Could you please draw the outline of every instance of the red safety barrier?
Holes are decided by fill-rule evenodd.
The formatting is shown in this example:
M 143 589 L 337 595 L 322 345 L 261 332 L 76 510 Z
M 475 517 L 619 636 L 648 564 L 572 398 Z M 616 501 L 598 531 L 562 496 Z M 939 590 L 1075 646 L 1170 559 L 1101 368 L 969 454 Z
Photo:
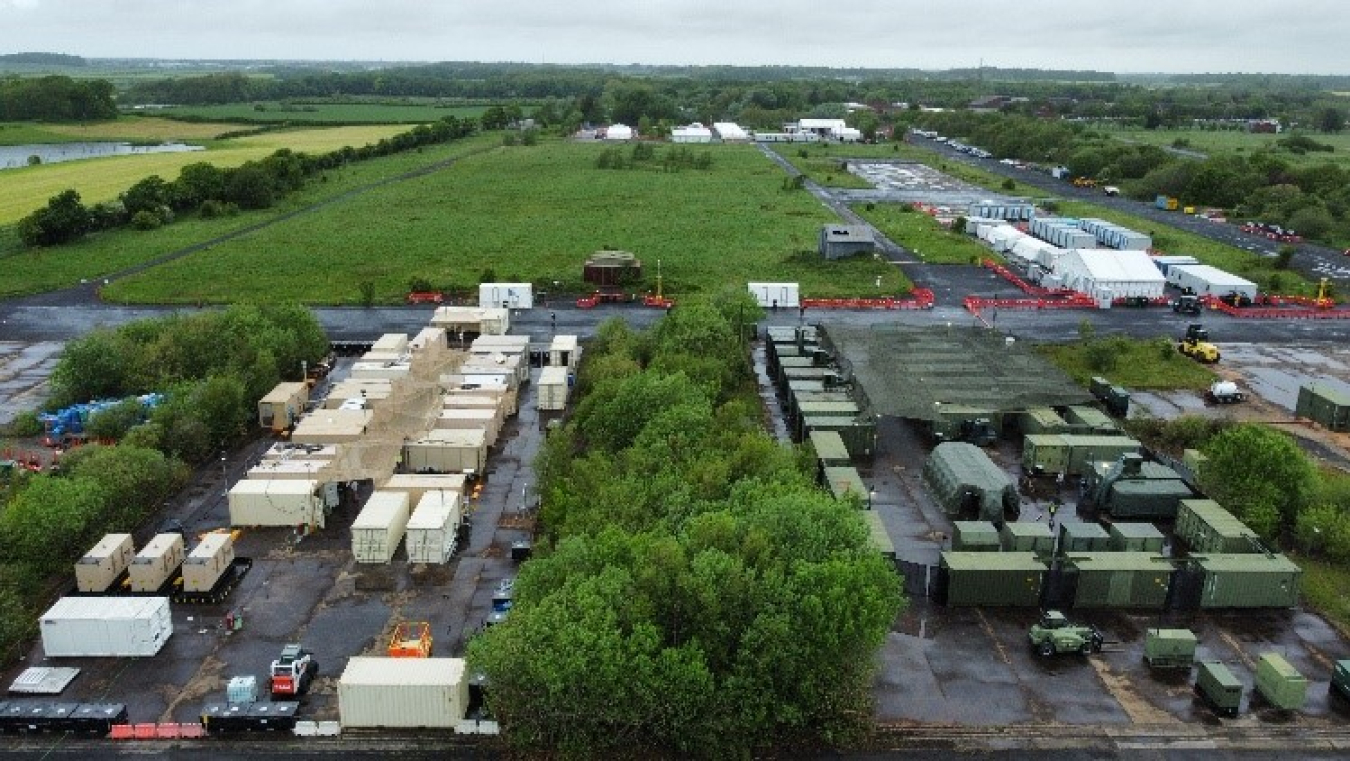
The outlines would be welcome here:
M 443 294 L 439 292 L 414 292 L 407 293 L 406 301 L 410 304 L 417 304 L 430 303 L 439 304 L 443 302 L 444 298 Z
M 112 725 L 109 735 L 109 739 L 118 740 L 153 740 L 198 739 L 206 737 L 205 728 L 199 723 L 167 723 L 160 723 L 120 724 Z
M 928 309 L 933 307 L 935 299 L 932 289 L 916 288 L 911 291 L 910 298 L 898 299 L 894 297 L 829 299 L 819 298 L 801 298 L 799 303 L 802 308 L 825 309 L 880 309 L 893 310 L 916 309 Z
M 205 728 L 199 723 L 186 723 L 180 725 L 180 737 L 183 739 L 200 739 L 206 737 Z
M 140 723 L 133 725 L 133 738 L 138 740 L 155 739 L 157 735 L 157 725 L 153 723 Z
M 178 739 L 181 735 L 181 725 L 176 723 L 162 723 L 157 725 L 155 735 L 156 739 Z
M 126 740 L 133 739 L 134 735 L 134 727 L 130 724 L 116 724 L 111 726 L 111 730 L 109 735 L 110 739 L 117 740 Z
M 1253 307 L 1235 307 L 1212 297 L 1204 299 L 1204 303 L 1210 308 L 1234 317 L 1246 319 L 1350 319 L 1350 309 L 1321 306 Z M 1277 297 L 1284 299 L 1306 299 L 1306 297 Z M 1319 303 L 1314 299 L 1307 299 L 1314 304 Z M 1300 303 L 1293 300 L 1294 305 Z

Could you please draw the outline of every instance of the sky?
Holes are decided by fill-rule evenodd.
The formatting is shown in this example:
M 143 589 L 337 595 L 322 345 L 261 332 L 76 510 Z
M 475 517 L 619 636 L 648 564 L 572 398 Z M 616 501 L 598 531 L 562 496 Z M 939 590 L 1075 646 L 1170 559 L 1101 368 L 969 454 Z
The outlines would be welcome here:
M 389 0 L 0 0 L 0 52 L 60 52 L 88 57 L 409 61 L 504 61 L 562 63 L 789 65 L 939 69 L 976 67 L 1082 69 L 1117 72 L 1350 74 L 1350 18 L 1343 0 L 1077 0 L 836 0 Z

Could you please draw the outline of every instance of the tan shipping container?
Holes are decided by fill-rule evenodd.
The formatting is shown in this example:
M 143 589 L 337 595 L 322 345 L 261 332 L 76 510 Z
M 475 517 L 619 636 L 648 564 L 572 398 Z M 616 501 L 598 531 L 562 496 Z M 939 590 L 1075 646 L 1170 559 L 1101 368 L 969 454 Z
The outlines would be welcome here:
M 474 339 L 469 346 L 469 353 L 474 354 L 496 353 L 520 355 L 529 353 L 531 343 L 529 335 L 483 335 Z
M 538 384 L 538 409 L 542 411 L 559 411 L 565 409 L 569 393 L 568 376 L 568 368 L 559 366 L 545 367 L 541 372 Z
M 407 523 L 406 529 L 408 561 L 415 563 L 446 563 L 455 549 L 458 528 L 462 513 L 462 496 L 459 492 L 443 491 L 423 493 Z
M 324 409 L 336 409 L 340 407 L 346 402 L 353 399 L 361 399 L 365 401 L 365 407 L 369 409 L 388 399 L 392 392 L 392 382 L 386 378 L 377 379 L 347 379 L 334 384 L 320 407 Z
M 385 333 L 372 344 L 371 351 L 384 352 L 393 352 L 398 353 L 407 351 L 409 343 L 409 338 L 407 334 L 399 333 Z
M 296 443 L 315 444 L 332 444 L 356 441 L 364 435 L 373 413 L 369 410 L 346 410 L 339 409 L 317 411 L 301 420 L 292 433 L 291 440 Z
M 472 429 L 439 429 L 429 432 L 426 436 L 405 445 L 403 466 L 406 470 L 416 473 L 428 472 L 437 473 L 462 473 L 470 471 L 481 473 L 485 468 L 488 450 L 486 428 Z
M 419 351 L 426 348 L 448 348 L 447 333 L 444 328 L 432 327 L 422 328 L 409 342 L 408 347 L 410 351 Z
M 332 460 L 294 460 L 264 460 L 247 471 L 246 478 L 251 479 L 271 479 L 314 480 L 319 472 L 332 464 Z
M 436 429 L 484 429 L 487 437 L 487 443 L 489 447 L 494 445 L 500 430 L 501 423 L 497 412 L 493 410 L 465 409 L 443 409 L 435 422 Z
M 398 658 L 357 656 L 350 658 L 338 684 L 339 716 L 343 728 L 428 728 L 451 729 L 467 714 L 468 684 L 465 661 L 457 658 Z
M 157 534 L 134 558 L 128 568 L 131 588 L 132 592 L 155 592 L 161 588 L 183 564 L 185 556 L 185 547 L 183 535 L 175 533 Z
M 485 354 L 470 354 L 459 369 L 459 374 L 468 374 L 490 372 L 510 374 L 517 385 L 528 383 L 530 370 L 528 358 L 524 355 L 514 354 L 489 353 Z
M 509 310 L 500 308 L 491 308 L 443 306 L 436 309 L 430 321 L 430 326 L 445 328 L 448 336 L 454 335 L 457 341 L 460 334 L 477 335 L 502 335 L 509 331 L 510 323 Z
M 237 481 L 228 494 L 231 526 L 271 526 L 296 527 L 304 525 L 323 528 L 326 516 L 322 501 L 317 494 L 319 485 L 317 481 L 276 479 Z
M 107 534 L 100 541 L 75 563 L 75 572 L 77 587 L 80 592 L 105 592 L 127 568 L 136 554 L 131 534 Z
M 410 515 L 410 499 L 406 492 L 374 491 L 351 526 L 351 545 L 354 558 L 358 563 L 386 563 L 390 562 L 403 538 Z
M 304 413 L 309 393 L 308 385 L 302 382 L 284 382 L 279 384 L 258 402 L 258 420 L 261 427 L 276 431 L 286 430 Z
M 292 460 L 305 460 L 309 461 L 322 460 L 326 461 L 336 459 L 339 453 L 338 445 L 298 444 L 287 442 L 278 442 L 271 447 L 262 455 L 261 462 L 272 462 Z
M 571 370 L 575 370 L 579 363 L 581 354 L 577 335 L 559 335 L 554 337 L 550 345 L 548 362 L 549 366 L 565 367 Z
M 233 537 L 230 533 L 212 533 L 206 535 L 187 557 L 183 564 L 183 590 L 187 592 L 207 592 L 211 590 L 224 572 L 229 568 L 235 557 Z
M 395 491 L 408 493 L 410 504 L 417 504 L 426 492 L 443 490 L 463 494 L 466 477 L 462 474 L 419 474 L 403 473 L 393 475 L 377 488 L 383 491 Z

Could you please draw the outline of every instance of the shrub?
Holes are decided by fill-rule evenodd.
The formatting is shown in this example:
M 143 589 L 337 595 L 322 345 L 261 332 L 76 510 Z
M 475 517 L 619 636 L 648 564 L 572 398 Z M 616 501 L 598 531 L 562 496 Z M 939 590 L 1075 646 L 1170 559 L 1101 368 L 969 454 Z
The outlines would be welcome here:
M 137 230 L 146 231 L 154 230 L 160 228 L 163 223 L 158 214 L 148 210 L 143 210 L 135 213 L 131 220 L 132 227 Z

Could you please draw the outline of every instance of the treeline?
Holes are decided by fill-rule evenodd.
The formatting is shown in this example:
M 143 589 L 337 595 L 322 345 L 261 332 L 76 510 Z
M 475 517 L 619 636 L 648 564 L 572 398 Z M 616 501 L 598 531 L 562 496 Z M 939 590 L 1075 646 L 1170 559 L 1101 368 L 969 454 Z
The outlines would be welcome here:
M 1296 230 L 1306 238 L 1328 242 L 1350 240 L 1350 171 L 1333 162 L 1295 165 L 1289 158 L 1324 146 L 1303 134 L 1276 139 L 1274 148 L 1249 153 L 1212 156 L 1202 160 L 1175 154 L 1156 146 L 1124 143 L 1079 122 L 1039 119 L 1009 115 L 955 112 L 915 115 L 907 121 L 957 137 L 991 151 L 997 157 L 1068 166 L 1072 173 L 1119 186 L 1126 195 L 1141 200 L 1153 200 L 1158 194 L 1179 198 L 1185 205 L 1210 206 L 1231 210 L 1237 218 L 1262 220 Z
M 116 118 L 118 112 L 113 84 L 101 79 L 77 80 L 64 76 L 46 76 L 37 78 L 25 78 L 11 77 L 0 80 L 0 121 L 92 121 Z
M 206 218 L 236 213 L 241 209 L 262 209 L 271 207 L 281 198 L 303 187 L 312 178 L 344 165 L 459 139 L 474 133 L 476 122 L 450 116 L 429 125 L 418 125 L 409 131 L 357 148 L 347 147 L 317 155 L 282 149 L 259 161 L 249 161 L 235 168 L 220 168 L 204 161 L 182 167 L 178 177 L 170 182 L 154 174 L 121 193 L 118 200 L 85 206 L 75 190 L 67 190 L 49 199 L 48 204 L 20 220 L 16 227 L 20 240 L 28 247 L 61 245 L 81 239 L 87 233 L 130 226 L 145 230 L 158 228 L 183 213 L 197 213 Z
M 225 310 L 134 322 L 115 329 L 100 328 L 68 344 L 52 374 L 49 408 L 56 409 L 78 402 L 162 392 L 166 399 L 146 414 L 134 398 L 93 415 L 86 427 L 93 437 L 118 441 L 117 446 L 83 445 L 65 454 L 57 471 L 42 475 L 11 474 L 0 489 L 0 653 L 9 653 L 32 629 L 50 591 L 48 582 L 54 574 L 69 575 L 69 565 L 105 532 L 134 532 L 189 480 L 189 465 L 210 461 L 237 442 L 254 426 L 256 401 L 282 379 L 300 379 L 303 360 L 314 364 L 328 353 L 327 338 L 310 311 L 297 305 L 236 305 Z M 42 431 L 34 412 L 21 415 L 10 427 L 15 435 L 33 435 Z
M 87 60 L 79 56 L 46 52 L 18 52 L 20 53 L 0 54 L 0 65 L 24 65 L 47 66 L 83 67 L 88 65 Z
M 520 571 L 509 620 L 470 641 L 469 660 L 489 676 L 489 707 L 516 750 L 582 756 L 746 757 L 756 749 L 846 742 L 868 724 L 874 656 L 901 604 L 898 576 L 872 548 L 855 503 L 837 502 L 811 482 L 809 460 L 766 435 L 747 354 L 735 327 L 760 310 L 733 292 L 719 306 L 679 306 L 647 333 L 634 333 L 620 320 L 603 324 L 581 370 L 579 407 L 568 425 L 550 432 L 538 461 L 542 545 Z

